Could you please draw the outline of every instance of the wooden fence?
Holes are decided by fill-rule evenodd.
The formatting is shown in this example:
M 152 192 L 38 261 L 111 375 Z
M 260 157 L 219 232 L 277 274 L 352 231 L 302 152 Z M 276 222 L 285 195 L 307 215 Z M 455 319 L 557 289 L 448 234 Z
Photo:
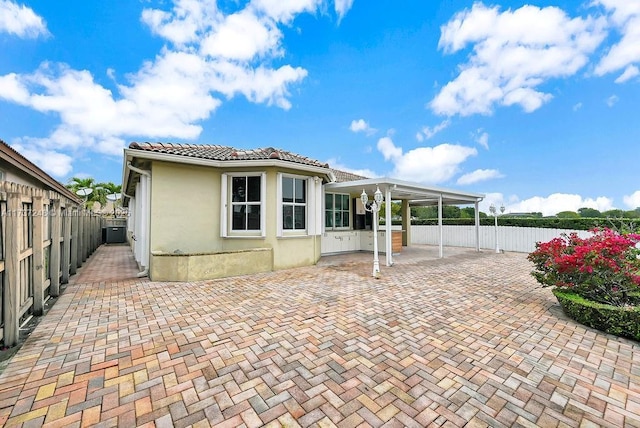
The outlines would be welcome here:
M 30 317 L 42 315 L 46 299 L 60 295 L 60 284 L 64 285 L 101 242 L 102 220 L 100 216 L 84 210 L 82 206 L 58 193 L 9 182 L 0 182 L 0 341 L 6 346 L 14 346 L 19 341 L 19 329 Z

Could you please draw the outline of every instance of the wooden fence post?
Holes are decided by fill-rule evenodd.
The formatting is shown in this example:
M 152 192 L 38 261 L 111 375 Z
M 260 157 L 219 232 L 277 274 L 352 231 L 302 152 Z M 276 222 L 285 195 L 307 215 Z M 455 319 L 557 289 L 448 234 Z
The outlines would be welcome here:
M 83 245 L 83 253 L 82 260 L 83 262 L 87 260 L 89 254 L 90 238 L 90 223 L 91 219 L 90 214 L 85 214 L 83 217 Z
M 51 216 L 50 221 L 52 221 L 51 236 L 50 259 L 49 263 L 50 273 L 50 294 L 53 298 L 59 296 L 60 292 L 60 249 L 61 223 L 61 217 L 60 200 L 56 199 L 51 201 Z
M 4 345 L 10 347 L 16 345 L 19 339 L 19 312 L 20 308 L 19 295 L 20 279 L 19 258 L 22 245 L 20 241 L 22 234 L 22 216 L 26 214 L 22 212 L 21 194 L 12 192 L 7 192 L 7 208 L 5 242 L 5 294 L 3 299 L 4 311 Z
M 64 211 L 64 215 L 62 219 L 63 225 L 63 236 L 62 265 L 62 276 L 61 281 L 64 285 L 69 282 L 70 270 L 70 263 L 71 241 L 71 212 L 72 206 L 69 204 L 67 204 Z
M 76 274 L 78 265 L 78 245 L 79 235 L 78 231 L 79 225 L 78 219 L 79 213 L 79 208 L 75 208 L 72 212 L 71 223 L 71 243 L 70 254 L 70 274 L 72 275 Z
M 84 260 L 84 228 L 85 216 L 84 209 L 81 209 L 78 214 L 78 240 L 77 247 L 78 251 L 77 254 L 77 265 L 79 268 Z
M 44 240 L 44 216 L 49 214 L 44 212 L 43 196 L 39 195 L 35 195 L 32 199 L 33 223 L 33 278 L 33 315 L 40 316 L 43 314 L 44 306 L 44 254 L 43 248 Z

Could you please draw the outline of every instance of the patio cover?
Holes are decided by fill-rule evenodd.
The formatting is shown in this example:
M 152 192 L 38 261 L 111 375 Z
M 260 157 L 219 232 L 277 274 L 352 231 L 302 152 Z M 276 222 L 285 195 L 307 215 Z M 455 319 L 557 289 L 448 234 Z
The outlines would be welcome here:
M 386 208 L 384 212 L 386 248 L 391 248 L 391 201 L 406 201 L 409 206 L 438 206 L 439 244 L 439 257 L 443 257 L 443 230 L 442 219 L 443 205 L 465 205 L 474 204 L 475 210 L 475 230 L 476 250 L 479 251 L 479 202 L 485 198 L 483 194 L 473 193 L 444 188 L 421 185 L 421 184 L 384 177 L 378 178 L 329 183 L 324 186 L 326 191 L 332 192 L 359 193 L 365 190 L 371 200 L 377 187 L 383 193 Z M 393 258 L 392 251 L 386 251 L 386 266 L 393 266 Z M 410 225 L 410 218 L 404 218 L 406 214 L 403 210 L 403 224 Z

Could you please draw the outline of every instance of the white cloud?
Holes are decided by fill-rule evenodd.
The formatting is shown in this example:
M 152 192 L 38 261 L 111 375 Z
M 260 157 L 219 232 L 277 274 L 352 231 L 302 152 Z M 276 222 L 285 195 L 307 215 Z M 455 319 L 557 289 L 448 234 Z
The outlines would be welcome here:
M 639 207 L 640 207 L 640 190 L 639 190 L 637 191 L 636 191 L 630 195 L 625 195 L 623 198 L 623 202 L 631 209 L 635 209 Z
M 343 17 L 344 17 L 351 8 L 353 4 L 353 0 L 334 0 L 334 2 L 335 10 L 338 16 L 338 20 L 341 21 Z
M 633 65 L 629 65 L 625 70 L 619 77 L 615 79 L 615 83 L 622 83 L 626 82 L 639 75 L 640 75 L 640 71 L 637 67 Z
M 219 22 L 223 19 L 223 15 L 217 10 L 216 0 L 205 0 L 201 1 L 187 0 L 175 0 L 175 5 L 171 12 L 155 9 L 144 9 L 141 16 L 141 21 L 147 25 L 153 33 L 158 35 L 170 42 L 179 46 L 192 42 L 198 41 L 214 24 Z
M 430 139 L 438 133 L 447 128 L 451 123 L 451 122 L 448 118 L 440 123 L 432 127 L 426 127 L 428 126 L 423 127 L 421 131 L 417 135 L 418 141 L 422 141 L 425 139 Z
M 330 166 L 332 168 L 339 170 L 348 172 L 365 177 L 370 178 L 375 178 L 381 175 L 370 169 L 364 168 L 352 168 L 342 163 L 338 158 L 332 158 L 326 161 Z
M 8 0 L 0 0 L 0 33 L 4 32 L 22 38 L 36 38 L 39 36 L 45 36 L 49 35 L 45 22 L 42 17 L 38 16 L 32 9 L 24 5 L 20 5 Z
M 551 94 L 542 92 L 536 89 L 549 79 L 573 75 L 588 62 L 588 57 L 600 44 L 606 35 L 604 19 L 570 18 L 561 9 L 554 7 L 541 8 L 527 5 L 515 10 L 500 12 L 499 7 L 488 7 L 480 3 L 475 3 L 472 8 L 461 12 L 441 28 L 440 48 L 447 54 L 457 52 L 470 45 L 474 46 L 468 62 L 460 67 L 461 71 L 455 79 L 445 85 L 431 102 L 429 107 L 437 114 L 449 116 L 456 115 L 491 114 L 496 105 L 520 105 L 526 113 L 536 110 L 552 98 Z
M 257 56 L 262 58 L 266 55 L 273 57 L 281 56 L 280 42 L 282 34 L 276 26 L 274 21 L 259 18 L 247 9 L 229 16 L 217 27 L 216 31 L 207 36 L 201 43 L 201 52 L 209 56 L 245 61 L 249 60 Z
M 259 13 L 264 13 L 268 16 L 276 21 L 286 24 L 290 23 L 296 15 L 307 12 L 308 13 L 312 13 L 318 9 L 323 4 L 323 0 L 253 0 L 249 5 Z
M 608 105 L 606 106 L 612 107 L 619 101 L 619 97 L 615 95 L 613 95 L 608 98 L 607 98 L 605 102 Z
M 579 102 L 575 104 L 572 109 L 573 109 L 574 112 L 580 110 L 583 106 L 584 105 L 580 102 Z
M 635 72 L 633 76 L 637 75 L 637 67 L 629 67 L 635 64 L 640 64 L 640 2 L 637 0 L 596 0 L 593 4 L 599 4 L 605 7 L 610 14 L 610 19 L 611 25 L 617 29 L 621 34 L 621 38 L 619 42 L 611 47 L 606 54 L 598 64 L 595 70 L 596 75 L 601 75 L 624 70 L 621 76 L 615 81 L 618 83 L 624 82 Z
M 472 184 L 483 181 L 505 177 L 498 170 L 492 169 L 479 169 L 470 173 L 462 175 L 457 181 L 457 185 L 467 185 Z
M 389 137 L 382 137 L 378 142 L 377 147 L 379 151 L 384 155 L 385 160 L 394 160 L 398 159 L 402 157 L 402 148 L 396 147 L 391 138 Z
M 25 104 L 29 98 L 29 92 L 25 85 L 20 80 L 18 75 L 14 73 L 7 74 L 9 75 L 0 76 L 0 99 L 3 98 L 8 101 L 20 104 Z
M 606 211 L 614 208 L 612 199 L 606 197 L 586 198 L 576 194 L 571 194 L 555 193 L 546 197 L 536 196 L 521 201 L 517 200 L 510 201 L 506 206 L 507 208 L 506 212 L 542 212 L 544 216 L 551 216 L 563 211 L 572 211 L 577 212 L 577 210 L 584 207 L 596 209 L 600 211 Z
M 377 129 L 371 127 L 368 122 L 367 122 L 363 119 L 360 119 L 356 120 L 352 120 L 352 121 L 349 128 L 352 132 L 356 133 L 359 132 L 363 132 L 367 135 L 372 135 L 376 133 Z
M 65 154 L 52 150 L 45 150 L 39 147 L 27 147 L 19 143 L 10 145 L 13 148 L 35 164 L 41 167 L 45 171 L 53 176 L 60 177 L 66 176 L 72 169 L 72 158 Z
M 378 141 L 377 148 L 387 161 L 391 161 L 394 165 L 392 176 L 405 180 L 431 184 L 444 182 L 452 178 L 460 170 L 460 166 L 468 157 L 477 155 L 476 149 L 459 145 L 443 144 L 433 147 L 420 147 L 404 153 L 402 148 L 396 146 L 390 137 L 383 137 Z
M 476 143 L 477 143 L 487 150 L 489 149 L 489 134 L 481 129 L 478 129 L 475 135 L 474 139 Z
M 299 13 L 319 11 L 324 0 L 254 0 L 233 13 L 225 14 L 218 9 L 215 0 L 176 0 L 171 10 L 145 9 L 140 20 L 167 43 L 152 60 L 145 61 L 138 71 L 127 74 L 123 82 L 116 81 L 113 68 L 105 71 L 115 86 L 111 89 L 100 84 L 90 71 L 73 69 L 66 65 L 44 63 L 33 73 L 0 75 L 0 98 L 38 111 L 57 115 L 59 122 L 48 137 L 24 137 L 22 141 L 45 150 L 91 150 L 102 154 L 121 155 L 125 140 L 133 137 L 195 139 L 203 132 L 200 122 L 207 119 L 225 100 L 241 95 L 251 102 L 291 109 L 290 88 L 307 77 L 307 70 L 287 64 L 275 65 L 283 56 L 281 25 L 288 25 Z M 0 8 L 8 3 L 0 1 Z

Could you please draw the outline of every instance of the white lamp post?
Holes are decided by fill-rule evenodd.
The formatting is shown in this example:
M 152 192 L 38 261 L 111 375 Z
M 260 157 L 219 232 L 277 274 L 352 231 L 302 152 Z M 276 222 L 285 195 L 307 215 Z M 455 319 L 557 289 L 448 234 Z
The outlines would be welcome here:
M 378 252 L 378 236 L 377 232 L 378 220 L 378 214 L 380 210 L 383 199 L 383 195 L 378 186 L 374 194 L 374 200 L 369 204 L 368 196 L 363 188 L 361 196 L 361 200 L 366 211 L 373 212 L 373 227 L 374 249 L 373 272 L 372 276 L 375 278 L 380 278 L 380 270 Z
M 489 208 L 489 209 L 491 213 L 494 217 L 495 223 L 495 237 L 496 249 L 496 253 L 500 253 L 499 245 L 498 240 L 498 226 L 497 219 L 498 215 L 497 210 L 494 204 L 491 204 Z M 501 205 L 500 209 L 500 213 L 503 214 L 505 210 L 505 209 L 504 205 Z

